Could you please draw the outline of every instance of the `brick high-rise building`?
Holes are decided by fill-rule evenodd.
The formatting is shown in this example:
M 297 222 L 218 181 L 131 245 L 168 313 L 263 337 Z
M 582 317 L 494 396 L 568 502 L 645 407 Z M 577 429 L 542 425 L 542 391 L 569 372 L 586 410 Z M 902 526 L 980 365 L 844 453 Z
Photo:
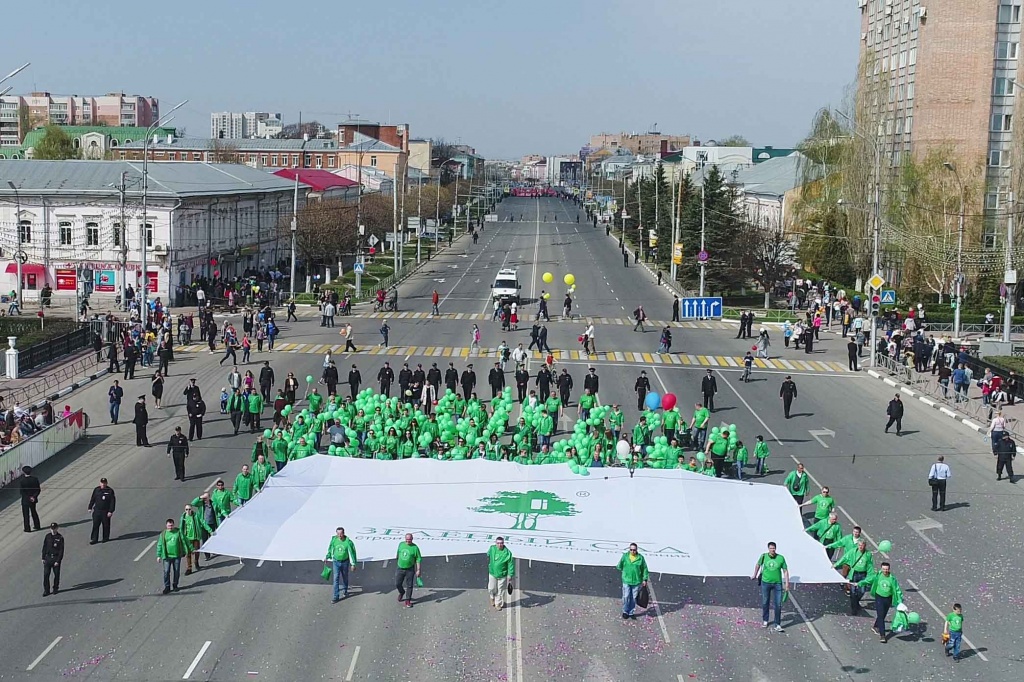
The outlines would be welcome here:
M 862 33 L 858 112 L 858 124 L 869 133 L 875 133 L 889 164 L 896 167 L 907 153 L 919 159 L 936 147 L 951 146 L 957 163 L 966 168 L 985 163 L 984 246 L 1001 246 L 1006 212 L 1012 202 L 1024 199 L 1014 188 L 1019 185 L 1021 160 L 1011 153 L 1019 138 L 1014 123 L 1017 95 L 1024 94 L 1015 88 L 1021 35 L 1021 0 L 857 0 L 861 11 Z
M 27 95 L 8 95 L 0 97 L 0 146 L 18 147 L 25 135 L 32 129 L 50 124 L 70 126 L 89 126 L 100 125 L 114 127 L 126 126 L 146 128 L 159 118 L 159 104 L 156 98 L 133 95 L 117 92 L 99 96 L 56 95 L 46 92 L 34 92 Z

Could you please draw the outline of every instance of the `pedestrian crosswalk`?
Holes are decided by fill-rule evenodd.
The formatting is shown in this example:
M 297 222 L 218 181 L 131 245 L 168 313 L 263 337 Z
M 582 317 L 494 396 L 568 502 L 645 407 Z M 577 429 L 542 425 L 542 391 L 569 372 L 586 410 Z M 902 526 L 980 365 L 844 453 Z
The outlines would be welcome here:
M 655 353 L 624 351 L 607 351 L 590 355 L 578 350 L 557 350 L 552 353 L 556 361 L 596 362 L 616 364 L 685 366 L 733 369 L 740 370 L 743 366 L 743 358 L 738 356 L 704 355 L 677 353 Z M 333 354 L 340 356 L 406 356 L 467 359 L 497 360 L 497 355 L 493 349 L 481 350 L 465 347 L 435 346 L 416 346 L 364 347 L 354 354 L 344 352 L 344 344 L 290 343 L 277 343 L 272 353 L 325 354 L 329 348 Z M 848 368 L 840 362 L 774 358 L 754 360 L 755 370 L 810 373 L 848 373 Z M 208 346 L 195 344 L 175 347 L 175 352 L 208 352 Z M 533 362 L 543 361 L 542 353 L 531 352 Z M 267 354 L 253 352 L 252 357 L 264 359 Z
M 453 313 L 447 312 L 436 316 L 428 312 L 410 311 L 388 312 L 356 312 L 350 316 L 335 316 L 334 321 L 335 326 L 342 326 L 346 321 L 354 319 L 423 320 L 429 319 L 483 322 L 491 321 L 494 316 L 490 313 Z M 644 325 L 648 329 L 656 329 L 667 326 L 677 329 L 727 329 L 736 331 L 738 322 L 727 320 L 716 320 L 672 322 L 661 320 L 647 320 Z M 570 320 L 559 316 L 552 316 L 549 323 L 562 322 L 581 325 L 588 324 L 630 326 L 635 325 L 635 320 L 629 317 L 611 317 L 574 315 Z M 320 313 L 315 309 L 300 310 L 295 313 L 299 318 L 320 318 Z M 534 314 L 523 316 L 519 324 L 520 330 L 529 330 L 533 322 Z

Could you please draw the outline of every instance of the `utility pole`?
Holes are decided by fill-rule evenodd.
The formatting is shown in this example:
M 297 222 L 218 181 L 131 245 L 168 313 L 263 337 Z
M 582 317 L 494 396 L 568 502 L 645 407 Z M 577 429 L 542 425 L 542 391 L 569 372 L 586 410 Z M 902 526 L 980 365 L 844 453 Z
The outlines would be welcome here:
M 873 234 L 872 265 L 872 276 L 879 274 L 880 260 L 880 236 L 881 218 L 880 214 L 881 150 L 876 139 L 873 144 L 875 154 L 874 185 Z M 868 360 L 867 367 L 874 367 L 876 363 L 878 319 L 871 319 L 871 332 L 870 336 L 871 350 Z
M 399 253 L 401 250 L 401 246 L 399 243 L 398 218 L 397 183 L 397 176 L 393 180 L 392 190 L 393 200 L 393 270 L 396 276 L 399 270 Z
M 655 213 L 655 233 L 656 237 L 660 236 L 660 201 L 659 197 L 660 187 L 660 183 L 657 170 L 659 166 L 655 166 L 654 178 L 656 194 Z M 656 245 L 653 257 L 656 269 L 658 267 L 657 258 L 657 247 Z
M 643 232 L 642 203 L 641 190 L 642 180 L 638 179 L 636 183 L 638 200 L 638 236 L 637 253 L 641 262 L 643 259 Z
M 297 254 L 297 217 L 298 199 L 299 179 L 301 168 L 304 167 L 304 150 L 308 140 L 308 135 L 303 135 L 303 142 L 300 148 L 299 163 L 295 168 L 295 172 L 293 196 L 293 214 L 290 226 L 291 245 L 290 282 L 290 294 L 289 298 L 294 302 L 295 294 L 296 268 Z
M 16 218 L 17 244 L 17 249 L 15 253 L 17 282 L 16 288 L 17 304 L 20 311 L 24 309 L 23 292 L 23 284 L 22 261 L 26 259 L 22 248 L 23 242 L 20 195 L 13 181 L 8 181 L 8 186 L 14 191 L 16 200 Z
M 702 177 L 701 194 L 701 222 L 700 245 L 700 251 L 702 254 L 705 250 L 706 223 L 705 198 L 705 178 Z M 699 261 L 699 296 L 704 298 L 705 292 L 705 279 L 706 261 Z
M 121 304 L 127 310 L 128 308 L 127 293 L 127 251 L 126 210 L 126 187 L 127 171 L 121 172 L 121 183 L 118 188 L 119 194 L 120 229 L 121 261 Z
M 1002 341 L 1008 344 L 1011 340 L 1011 328 L 1017 278 L 1016 271 L 1013 267 L 1013 258 L 1012 253 L 1014 242 L 1015 216 L 1013 208 L 1014 205 L 1012 191 L 1008 202 L 1010 207 L 1007 219 L 1007 234 L 1005 248 L 1005 267 L 1004 282 L 1006 289 L 1006 294 L 1004 308 Z
M 965 227 L 965 191 L 964 186 L 956 168 L 951 162 L 945 162 L 943 166 L 954 174 L 960 189 L 960 205 L 958 231 L 958 240 L 956 269 L 954 278 L 955 294 L 955 301 L 953 331 L 953 338 L 959 338 L 961 323 L 962 285 L 963 280 L 962 267 L 962 260 L 963 242 Z

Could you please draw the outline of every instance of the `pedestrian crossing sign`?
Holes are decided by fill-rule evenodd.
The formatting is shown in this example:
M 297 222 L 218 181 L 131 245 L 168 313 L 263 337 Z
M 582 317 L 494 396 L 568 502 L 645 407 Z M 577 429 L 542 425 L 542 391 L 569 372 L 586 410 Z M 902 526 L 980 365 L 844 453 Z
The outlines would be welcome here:
M 886 305 L 896 305 L 896 294 L 895 290 L 881 290 L 881 304 Z
M 364 263 L 358 262 L 353 264 L 353 269 L 354 273 L 361 274 L 365 273 L 365 267 Z

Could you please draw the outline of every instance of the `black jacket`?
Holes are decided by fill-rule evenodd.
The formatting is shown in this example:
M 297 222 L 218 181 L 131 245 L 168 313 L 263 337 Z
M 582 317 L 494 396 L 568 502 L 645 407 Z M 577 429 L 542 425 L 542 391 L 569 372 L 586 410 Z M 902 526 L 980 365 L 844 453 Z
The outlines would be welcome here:
M 102 488 L 98 486 L 93 490 L 88 509 L 94 513 L 114 513 L 116 505 L 116 498 L 114 490 L 110 487 Z
M 515 376 L 516 384 L 522 386 L 527 386 L 530 380 L 530 376 L 528 372 L 524 369 L 520 369 L 515 372 Z
M 401 386 L 408 386 L 412 381 L 412 371 L 407 368 L 403 368 L 398 375 L 398 381 Z
M 589 389 L 592 395 L 597 395 L 599 388 L 599 377 L 595 374 L 588 374 L 585 377 L 583 386 L 584 390 Z
M 418 369 L 412 372 L 412 384 L 422 387 L 426 380 L 426 376 L 422 369 Z
M 426 375 L 426 381 L 430 384 L 436 387 L 440 385 L 441 381 L 441 374 L 439 369 L 435 368 L 431 368 Z
M 273 385 L 275 380 L 274 370 L 270 366 L 265 366 L 260 370 L 259 379 L 259 385 Z
M 39 479 L 33 475 L 24 475 L 20 481 L 19 488 L 22 500 L 26 500 L 31 497 L 37 500 L 41 492 L 41 487 Z
M 636 381 L 634 387 L 635 392 L 645 394 L 650 391 L 650 383 L 649 379 L 645 376 L 639 376 Z
M 362 382 L 361 374 L 358 370 L 354 369 L 349 372 L 348 377 L 348 383 L 353 386 L 359 386 Z
M 573 381 L 571 376 L 567 373 L 560 373 L 557 378 L 557 383 L 558 387 L 561 392 L 567 392 L 573 388 Z
M 552 379 L 550 371 L 545 365 L 538 372 L 536 382 L 542 395 L 540 399 L 546 398 L 549 392 Z
M 205 414 L 206 410 L 206 406 L 204 401 L 200 399 L 200 400 L 188 404 L 187 409 L 188 416 L 191 418 L 202 418 Z
M 450 388 L 454 388 L 458 383 L 459 378 L 459 374 L 457 370 L 453 368 L 449 368 L 445 371 L 444 380 L 446 386 Z
M 505 380 L 504 373 L 498 368 L 493 368 L 489 371 L 488 382 L 491 387 L 502 388 L 505 386 Z
M 472 388 L 476 386 L 476 376 L 474 371 L 470 370 L 466 370 L 462 373 L 460 381 L 461 385 L 465 388 Z
M 202 399 L 200 388 L 196 385 L 191 385 L 191 384 L 184 389 L 183 394 L 186 398 L 188 403 L 193 403 Z
M 709 396 L 717 393 L 717 382 L 715 376 L 711 375 L 706 375 L 702 378 L 701 385 L 701 390 L 703 395 Z
M 55 533 L 51 531 L 45 535 L 42 550 L 41 557 L 43 561 L 51 563 L 58 563 L 62 562 L 64 555 L 64 538 L 59 532 Z
M 167 445 L 167 454 L 182 454 L 187 456 L 189 453 L 189 443 L 187 437 L 182 434 L 175 433 L 175 434 L 171 436 Z
M 995 445 L 995 453 L 1004 459 L 1004 460 L 1014 458 L 1016 454 L 1016 445 L 1012 438 L 1003 438 Z
M 797 385 L 791 380 L 785 380 L 782 384 L 780 390 L 780 397 L 789 397 L 793 398 L 797 397 Z
M 902 418 L 904 413 L 904 404 L 899 400 L 894 399 L 888 402 L 886 414 L 895 419 Z
M 339 380 L 338 370 L 336 366 L 331 365 L 323 369 L 322 378 L 325 384 L 337 384 Z
M 390 385 L 394 382 L 395 376 L 393 370 L 389 367 L 383 367 L 378 371 L 377 379 L 381 385 Z
M 133 421 L 135 425 L 145 426 L 149 421 L 147 409 L 145 403 L 135 403 L 135 415 Z

